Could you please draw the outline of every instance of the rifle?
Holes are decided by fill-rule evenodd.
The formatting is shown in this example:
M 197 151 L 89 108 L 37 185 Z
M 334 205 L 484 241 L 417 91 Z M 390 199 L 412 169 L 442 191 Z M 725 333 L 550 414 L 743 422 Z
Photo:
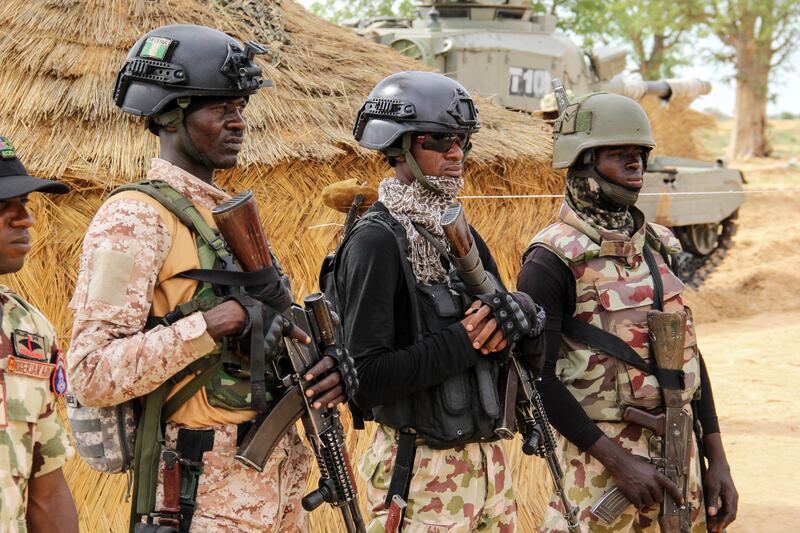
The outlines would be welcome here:
M 657 436 L 663 437 L 661 458 L 650 459 L 664 475 L 679 487 L 686 500 L 687 495 L 689 468 L 691 450 L 690 439 L 693 435 L 691 416 L 684 408 L 680 390 L 663 383 L 661 387 L 666 413 L 656 416 L 631 407 L 626 408 L 623 419 L 651 430 Z M 652 352 L 660 372 L 678 372 L 682 370 L 686 320 L 685 313 L 668 313 L 652 310 L 647 315 Z M 664 490 L 659 519 L 661 531 L 665 533 L 689 533 L 691 529 L 691 509 L 689 505 L 680 505 Z M 590 510 L 594 515 L 608 523 L 614 522 L 630 503 L 616 486 L 604 493 Z
M 570 533 L 581 533 L 577 520 L 578 508 L 569 501 L 562 484 L 563 474 L 556 455 L 556 442 L 533 377 L 527 369 L 512 352 L 506 374 L 501 381 L 501 390 L 505 399 L 504 415 L 495 427 L 495 433 L 501 438 L 512 439 L 516 427 L 522 428 L 523 440 L 523 453 L 545 459 L 553 479 L 555 490 L 561 500 L 564 510 L 563 515 L 567 523 Z M 450 247 L 449 258 L 451 263 L 471 294 L 477 296 L 496 292 L 501 289 L 500 284 L 484 269 L 461 205 L 453 204 L 446 209 L 440 222 Z M 515 407 L 516 420 L 509 420 L 509 404 Z
M 346 448 L 343 428 L 338 407 L 314 409 L 304 392 L 312 385 L 302 377 L 320 360 L 327 349 L 340 349 L 335 337 L 335 319 L 322 294 L 316 293 L 304 298 L 304 308 L 294 304 L 283 314 L 296 326 L 312 338 L 310 346 L 286 337 L 288 368 L 279 361 L 273 361 L 273 370 L 287 389 L 275 406 L 257 417 L 235 454 L 235 458 L 250 467 L 262 472 L 275 447 L 297 420 L 301 420 L 309 442 L 313 449 L 320 472 L 319 487 L 301 499 L 304 509 L 311 512 L 325 502 L 340 509 L 348 533 L 365 533 L 366 529 L 359 509 L 353 474 Z M 250 190 L 239 194 L 212 212 L 221 234 L 245 271 L 255 272 L 272 266 L 271 253 L 261 225 L 256 203 Z

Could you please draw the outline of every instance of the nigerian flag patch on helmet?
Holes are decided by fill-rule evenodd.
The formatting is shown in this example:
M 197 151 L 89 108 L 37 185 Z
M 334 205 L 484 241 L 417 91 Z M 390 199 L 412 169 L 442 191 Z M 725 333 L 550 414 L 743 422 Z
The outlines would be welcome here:
M 0 158 L 5 159 L 12 159 L 16 157 L 15 150 L 10 140 L 4 137 L 0 136 Z
M 155 59 L 160 61 L 164 59 L 173 41 L 173 40 L 161 37 L 148 37 L 145 42 L 139 54 L 139 57 Z

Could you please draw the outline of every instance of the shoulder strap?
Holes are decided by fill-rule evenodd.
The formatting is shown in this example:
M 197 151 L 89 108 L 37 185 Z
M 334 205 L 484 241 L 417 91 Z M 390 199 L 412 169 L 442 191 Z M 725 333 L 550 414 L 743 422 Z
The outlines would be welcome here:
M 217 231 L 208 224 L 194 205 L 183 195 L 167 183 L 161 180 L 149 180 L 125 185 L 113 190 L 111 195 L 124 191 L 136 191 L 146 194 L 154 199 L 178 218 L 183 225 L 193 229 L 200 239 L 213 250 L 214 255 L 225 263 L 231 261 L 231 254 L 227 249 L 226 244 Z M 205 263 L 201 254 L 201 256 L 201 264 Z M 202 250 L 197 250 L 202 254 Z

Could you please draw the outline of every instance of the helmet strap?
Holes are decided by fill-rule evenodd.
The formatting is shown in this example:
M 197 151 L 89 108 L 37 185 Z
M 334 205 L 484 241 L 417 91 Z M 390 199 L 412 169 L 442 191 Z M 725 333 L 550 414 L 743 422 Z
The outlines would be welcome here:
M 177 99 L 177 107 L 167 112 L 152 118 L 155 123 L 163 127 L 172 127 L 176 129 L 182 144 L 187 153 L 196 161 L 208 169 L 213 171 L 215 168 L 208 158 L 198 150 L 191 139 L 185 126 L 185 110 L 190 104 L 190 97 L 182 97 Z
M 443 192 L 429 181 L 420 168 L 410 151 L 414 133 L 405 133 L 402 138 L 402 143 L 401 148 L 390 148 L 385 151 L 386 155 L 390 157 L 404 156 L 405 161 L 411 171 L 413 177 L 425 188 L 437 194 L 442 194 Z
M 584 165 L 578 170 L 573 170 L 574 175 L 581 177 L 587 177 L 593 179 L 599 186 L 601 195 L 608 201 L 621 207 L 629 207 L 635 205 L 640 191 L 631 189 L 611 182 L 607 176 L 597 170 L 595 163 L 594 152 L 592 149 L 584 158 Z

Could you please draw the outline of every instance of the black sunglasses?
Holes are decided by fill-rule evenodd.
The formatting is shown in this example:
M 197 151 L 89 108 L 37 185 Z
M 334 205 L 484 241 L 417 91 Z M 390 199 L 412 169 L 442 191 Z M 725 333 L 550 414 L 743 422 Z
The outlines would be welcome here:
M 424 139 L 422 143 L 422 148 L 442 153 L 446 153 L 450 150 L 454 143 L 458 142 L 462 150 L 467 149 L 470 145 L 470 134 L 464 133 L 426 133 L 417 135 L 417 139 Z

